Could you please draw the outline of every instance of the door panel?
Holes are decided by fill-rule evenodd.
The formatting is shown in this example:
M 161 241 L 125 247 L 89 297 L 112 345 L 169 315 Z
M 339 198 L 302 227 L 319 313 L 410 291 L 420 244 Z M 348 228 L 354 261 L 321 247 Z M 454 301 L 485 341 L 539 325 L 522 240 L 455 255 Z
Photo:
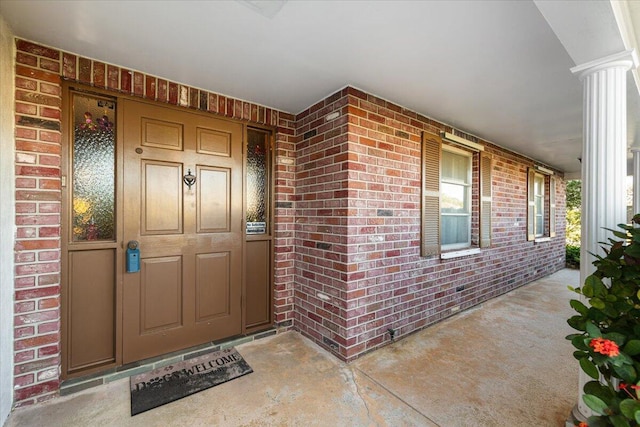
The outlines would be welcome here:
M 182 151 L 183 147 L 183 124 L 142 118 L 141 123 L 141 129 L 142 133 L 141 146 L 155 147 Z
M 69 333 L 69 364 L 67 369 L 71 372 L 93 366 L 115 361 L 115 349 L 114 334 L 115 322 L 114 311 L 115 297 L 114 293 L 115 273 L 115 249 L 100 249 L 96 250 L 73 251 L 69 253 L 69 273 L 71 282 L 75 286 L 70 290 L 68 300 L 70 321 L 71 327 Z
M 182 293 L 183 289 L 182 276 L 182 261 L 180 256 L 153 258 L 143 259 L 141 263 L 140 298 L 140 309 L 141 327 L 139 331 L 141 335 L 152 333 L 162 329 L 174 328 L 182 325 Z
M 145 235 L 154 234 L 173 234 L 182 233 L 183 227 L 182 212 L 183 197 L 182 190 L 182 165 L 173 163 L 148 162 L 143 160 L 141 171 L 142 188 L 141 207 L 141 233 Z
M 230 157 L 231 155 L 231 147 L 232 135 L 227 132 L 223 132 L 211 129 L 197 128 L 197 153 L 207 154 Z
M 198 192 L 198 233 L 229 232 L 231 223 L 231 192 L 230 181 L 231 173 L 230 169 L 210 168 L 199 166 L 198 171 L 200 185 Z
M 124 172 L 124 244 L 131 240 L 139 241 L 141 272 L 125 273 L 123 281 L 123 364 L 242 333 L 241 309 L 243 230 L 242 124 L 144 102 L 125 100 L 123 104 Z M 190 169 L 197 179 L 191 188 L 183 183 L 183 177 Z
M 265 324 L 269 324 L 271 319 L 271 289 L 270 285 L 271 251 L 271 242 L 267 240 L 248 241 L 246 245 L 247 258 L 250 262 L 250 265 L 246 272 L 246 325 L 248 328 Z
M 197 255 L 196 270 L 196 280 L 197 304 L 196 321 L 200 322 L 209 320 L 214 317 L 227 316 L 231 313 L 231 307 L 229 297 L 231 293 L 231 284 L 229 280 L 230 254 L 226 252 L 222 253 L 217 253 L 201 254 Z

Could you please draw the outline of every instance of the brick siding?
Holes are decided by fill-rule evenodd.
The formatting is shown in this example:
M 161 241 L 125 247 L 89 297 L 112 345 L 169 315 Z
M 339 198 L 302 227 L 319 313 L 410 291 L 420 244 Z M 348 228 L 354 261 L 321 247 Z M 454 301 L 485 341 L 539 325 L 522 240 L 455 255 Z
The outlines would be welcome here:
M 400 337 L 559 269 L 564 265 L 564 181 L 557 180 L 557 238 L 538 244 L 526 241 L 526 170 L 534 161 L 479 140 L 494 157 L 492 247 L 474 256 L 449 260 L 420 257 L 420 144 L 422 131 L 454 130 L 424 116 L 355 89 L 347 87 L 296 116 L 287 113 L 17 39 L 16 68 L 16 223 L 18 228 L 15 252 L 15 400 L 17 407 L 49 399 L 59 394 L 60 374 L 61 144 L 61 83 L 63 79 L 126 94 L 276 128 L 275 161 L 275 261 L 274 306 L 277 325 L 292 326 L 345 361 L 390 342 L 389 327 Z M 472 201 L 477 206 L 477 188 Z M 476 229 L 478 217 L 471 218 Z
M 15 294 L 14 397 L 16 406 L 22 406 L 50 399 L 58 394 L 60 382 L 61 349 L 60 340 L 61 176 L 62 137 L 61 132 L 61 84 L 63 79 L 117 92 L 188 108 L 205 111 L 222 116 L 277 128 L 275 150 L 278 157 L 294 158 L 294 115 L 240 100 L 182 85 L 159 78 L 17 39 L 15 111 L 16 115 L 16 213 L 17 235 L 15 251 Z M 279 163 L 276 168 L 275 275 L 274 292 L 276 321 L 278 325 L 291 326 L 293 315 L 293 165 Z
M 464 133 L 379 98 L 348 87 L 297 115 L 296 229 L 296 257 L 295 316 L 297 329 L 344 360 L 351 360 L 390 341 L 389 329 L 394 329 L 396 338 L 415 331 L 564 267 L 564 243 L 565 213 L 564 182 L 558 173 L 556 220 L 558 235 L 549 242 L 535 243 L 526 241 L 527 199 L 527 167 L 533 166 L 533 161 L 471 136 L 471 140 L 481 143 L 494 159 L 492 174 L 492 245 L 477 255 L 447 260 L 420 257 L 421 135 L 423 131 L 438 133 L 442 131 Z M 478 216 L 472 216 L 473 239 L 477 240 Z M 474 185 L 473 202 L 477 212 L 478 194 Z M 325 120 L 333 112 L 339 112 L 337 119 Z M 474 177 L 478 166 L 474 161 Z

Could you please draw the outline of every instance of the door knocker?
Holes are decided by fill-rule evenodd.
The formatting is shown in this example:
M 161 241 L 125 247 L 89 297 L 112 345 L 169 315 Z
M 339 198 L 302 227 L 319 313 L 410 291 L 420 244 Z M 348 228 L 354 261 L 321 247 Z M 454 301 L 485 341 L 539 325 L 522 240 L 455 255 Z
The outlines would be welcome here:
M 195 184 L 196 180 L 196 176 L 195 176 L 192 174 L 190 169 L 188 169 L 188 171 L 186 175 L 184 175 L 183 180 L 183 182 L 187 185 L 189 189 Z

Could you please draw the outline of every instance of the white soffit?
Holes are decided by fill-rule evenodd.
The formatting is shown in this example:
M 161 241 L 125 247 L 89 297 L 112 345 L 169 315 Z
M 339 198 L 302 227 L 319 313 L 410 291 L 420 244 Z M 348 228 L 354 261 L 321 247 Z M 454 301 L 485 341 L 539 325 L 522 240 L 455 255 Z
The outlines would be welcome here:
M 573 60 L 578 65 L 624 51 L 625 47 L 614 15 L 612 6 L 609 1 L 541 0 L 534 0 L 534 2 L 557 36 L 559 40 Z
M 639 45 L 640 47 L 640 28 L 636 30 L 633 24 L 635 15 L 636 22 L 640 22 L 640 2 L 614 1 L 611 4 L 614 15 L 626 50 L 634 50 L 636 54 L 640 54 Z M 637 94 L 640 95 L 640 77 L 637 67 L 631 70 Z
M 578 66 L 629 50 L 636 50 L 637 55 L 640 44 L 640 2 L 608 0 L 603 1 L 545 0 L 534 0 L 534 2 L 574 62 Z M 637 68 L 633 68 L 627 75 L 627 134 L 628 146 L 640 144 L 640 77 Z M 575 177 L 578 170 L 570 175 Z M 629 174 L 632 169 L 628 168 Z
M 611 48 L 610 41 L 598 39 L 597 34 L 584 34 L 583 21 L 570 22 L 561 38 L 542 4 L 551 8 L 558 3 L 568 15 L 572 4 L 591 10 L 594 2 L 605 12 L 598 16 L 578 10 L 583 18 L 608 28 L 615 22 L 608 2 L 580 1 L 416 1 L 269 1 L 249 0 L 227 1 L 68 1 L 0 0 L 0 12 L 18 37 L 196 87 L 294 113 L 299 112 L 348 84 L 484 139 L 566 171 L 579 171 L 582 127 L 582 85 L 568 70 L 584 55 L 565 40 L 592 39 L 602 50 Z
M 287 1 L 288 0 L 235 0 L 238 2 L 257 12 L 265 17 L 272 18 L 280 11 Z

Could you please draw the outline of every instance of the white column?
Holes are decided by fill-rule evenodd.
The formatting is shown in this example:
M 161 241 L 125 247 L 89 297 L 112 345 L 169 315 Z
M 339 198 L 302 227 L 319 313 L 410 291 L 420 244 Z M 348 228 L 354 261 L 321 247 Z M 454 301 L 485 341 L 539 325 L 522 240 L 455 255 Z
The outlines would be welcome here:
M 14 331 L 13 327 L 14 307 L 14 248 L 16 231 L 15 214 L 15 148 L 14 126 L 15 98 L 15 78 L 16 58 L 14 35 L 4 19 L 0 15 L 0 90 L 2 94 L 0 98 L 0 202 L 1 207 L 0 212 L 0 423 L 4 423 L 12 409 L 14 392 L 13 388 L 14 380 Z
M 632 216 L 640 212 L 640 146 L 633 144 L 635 145 L 631 147 L 631 151 L 633 154 L 633 209 Z
M 637 66 L 638 60 L 634 51 L 627 51 L 571 68 L 572 73 L 576 74 L 584 84 L 583 94 L 583 130 L 582 175 L 581 258 L 580 279 L 582 283 L 595 269 L 592 263 L 595 259 L 590 253 L 604 254 L 598 242 L 606 241 L 612 235 L 603 228 L 615 228 L 617 224 L 626 222 L 626 161 L 627 157 L 626 92 L 626 72 L 633 66 Z M 582 387 L 590 379 L 580 370 L 578 409 L 578 416 L 587 416 L 592 413 L 582 400 L 583 393 Z

